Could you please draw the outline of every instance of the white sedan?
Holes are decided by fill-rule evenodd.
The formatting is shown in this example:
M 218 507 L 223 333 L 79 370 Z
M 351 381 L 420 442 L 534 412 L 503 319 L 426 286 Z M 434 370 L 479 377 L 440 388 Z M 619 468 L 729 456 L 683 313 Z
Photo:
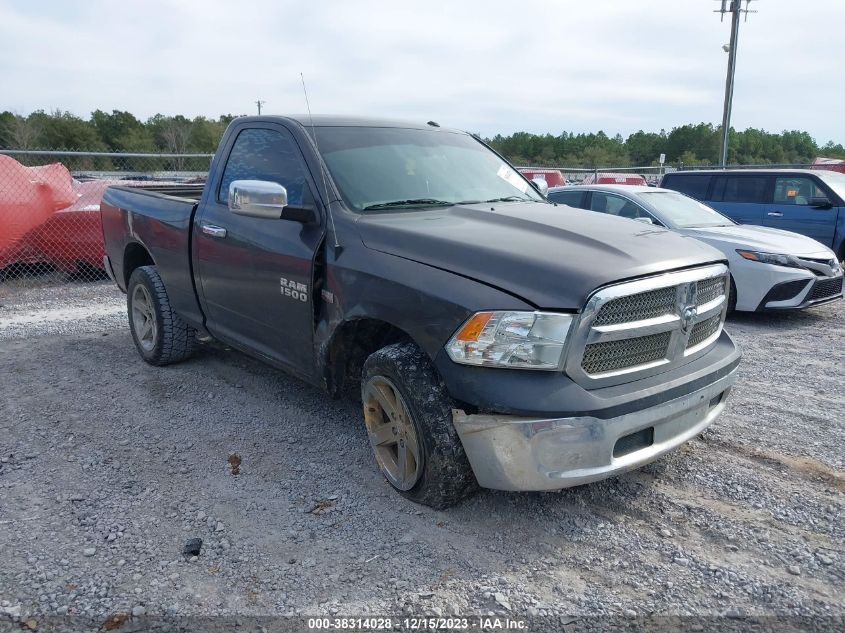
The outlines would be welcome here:
M 552 187 L 547 194 L 550 201 L 570 206 L 604 213 L 663 227 L 704 242 L 723 252 L 728 261 L 732 279 L 729 310 L 751 311 L 795 309 L 818 305 L 843 298 L 843 270 L 833 251 L 813 239 L 796 233 L 756 225 L 740 225 L 709 207 L 676 191 L 651 187 L 618 185 Z

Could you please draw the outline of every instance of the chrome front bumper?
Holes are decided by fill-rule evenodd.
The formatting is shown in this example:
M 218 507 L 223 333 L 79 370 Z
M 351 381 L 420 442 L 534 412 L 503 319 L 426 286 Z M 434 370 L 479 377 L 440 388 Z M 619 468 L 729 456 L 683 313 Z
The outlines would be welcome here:
M 710 425 L 724 408 L 728 393 L 737 378 L 735 369 L 732 373 L 702 389 L 659 405 L 606 419 L 587 416 L 552 419 L 529 419 L 503 415 L 468 415 L 457 409 L 453 410 L 453 421 L 479 484 L 483 487 L 503 490 L 522 491 L 554 490 L 588 483 L 639 467 L 650 462 L 694 437 Z

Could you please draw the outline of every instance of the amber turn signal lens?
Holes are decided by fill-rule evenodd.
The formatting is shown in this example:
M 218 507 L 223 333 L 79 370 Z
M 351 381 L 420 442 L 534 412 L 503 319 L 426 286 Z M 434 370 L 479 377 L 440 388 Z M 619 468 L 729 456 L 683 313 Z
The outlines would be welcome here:
M 749 251 L 737 250 L 737 253 L 745 259 L 755 261 L 759 261 L 759 258 L 756 253 Z
M 492 317 L 494 312 L 479 312 L 472 317 L 457 334 L 454 338 L 461 341 L 477 341 L 484 328 Z

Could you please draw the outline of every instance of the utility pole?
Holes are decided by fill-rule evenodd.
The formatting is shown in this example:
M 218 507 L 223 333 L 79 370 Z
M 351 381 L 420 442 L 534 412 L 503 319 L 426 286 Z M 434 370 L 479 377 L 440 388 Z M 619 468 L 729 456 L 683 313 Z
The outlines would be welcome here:
M 729 46 L 727 51 L 729 55 L 726 82 L 721 135 L 720 158 L 720 166 L 724 168 L 727 164 L 728 148 L 728 142 L 736 65 L 739 26 L 741 13 L 744 13 L 747 19 L 749 0 L 745 0 L 746 8 L 742 9 L 742 0 L 721 0 L 721 9 L 717 10 L 721 15 L 723 20 L 726 13 L 731 13 L 731 33 Z
M 258 113 L 259 117 L 261 115 L 261 111 L 262 105 L 266 103 L 266 101 L 260 100 L 256 100 L 255 102 L 257 106 Z

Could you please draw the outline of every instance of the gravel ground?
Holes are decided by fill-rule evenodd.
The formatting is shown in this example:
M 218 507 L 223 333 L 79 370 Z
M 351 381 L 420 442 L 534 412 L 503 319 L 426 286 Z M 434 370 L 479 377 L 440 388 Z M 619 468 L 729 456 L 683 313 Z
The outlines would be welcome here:
M 110 281 L 81 284 L 68 284 L 56 286 L 10 287 L 0 282 L 0 341 L 12 338 L 23 338 L 100 332 L 127 327 L 125 296 Z
M 486 491 L 448 512 L 419 507 L 395 495 L 376 470 L 356 403 L 330 400 L 314 388 L 217 344 L 204 345 L 194 360 L 165 369 L 140 362 L 127 331 L 122 295 L 107 284 L 34 289 L 0 298 L 0 367 L 4 380 L 0 410 L 0 609 L 10 619 L 75 614 L 102 621 L 112 613 L 165 615 L 376 614 L 564 614 L 576 618 L 606 614 L 635 619 L 651 615 L 845 616 L 845 453 L 843 303 L 797 314 L 737 316 L 727 326 L 745 351 L 740 380 L 724 414 L 704 435 L 652 465 L 617 478 L 557 493 L 521 494 Z M 196 536 L 204 541 L 198 558 L 183 557 L 184 542 Z M 228 459 L 240 455 L 240 474 L 233 476 Z

